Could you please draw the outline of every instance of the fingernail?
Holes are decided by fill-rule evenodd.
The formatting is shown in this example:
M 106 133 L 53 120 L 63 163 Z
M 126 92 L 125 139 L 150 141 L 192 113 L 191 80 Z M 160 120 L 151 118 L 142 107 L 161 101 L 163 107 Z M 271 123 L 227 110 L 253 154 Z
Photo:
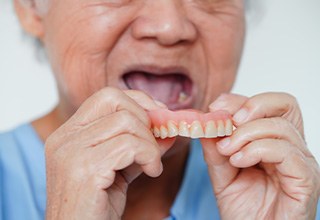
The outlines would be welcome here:
M 222 149 L 223 149 L 227 148 L 230 144 L 231 140 L 230 138 L 225 138 L 223 139 L 218 142 L 217 143 L 218 147 Z
M 165 109 L 169 108 L 163 103 L 159 101 L 155 100 L 154 99 L 155 104 L 162 108 L 167 108 Z
M 243 153 L 242 152 L 238 152 L 232 156 L 231 159 L 231 160 L 236 161 L 237 161 L 243 158 Z
M 244 121 L 245 121 L 245 120 L 248 116 L 249 114 L 247 110 L 246 109 L 242 109 L 240 110 L 233 116 L 233 120 L 238 123 L 240 123 Z

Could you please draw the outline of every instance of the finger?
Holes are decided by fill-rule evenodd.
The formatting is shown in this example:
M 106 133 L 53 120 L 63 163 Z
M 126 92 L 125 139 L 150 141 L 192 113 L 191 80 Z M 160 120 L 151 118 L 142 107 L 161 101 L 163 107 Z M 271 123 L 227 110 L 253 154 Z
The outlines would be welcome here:
M 221 110 L 225 110 L 232 114 L 232 115 L 238 111 L 248 99 L 247 97 L 241 95 L 235 94 L 221 94 L 213 103 L 209 105 L 209 108 L 210 112 Z
M 80 186 L 77 190 L 78 193 L 77 198 L 77 205 L 73 207 L 73 211 L 78 214 L 72 217 L 76 219 L 106 219 L 106 215 L 110 219 L 121 219 L 121 212 L 122 214 L 124 209 L 127 193 L 128 185 L 122 176 L 113 172 L 108 173 L 110 174 L 102 173 L 99 175 L 95 174 L 87 177 L 85 181 Z M 105 185 L 106 182 L 110 182 L 110 185 Z M 111 180 L 113 181 L 106 181 L 106 179 Z M 102 191 L 108 191 L 103 193 Z
M 254 96 L 246 101 L 242 107 L 235 114 L 233 118 L 235 125 L 238 126 L 242 124 L 259 118 L 278 117 L 282 117 L 286 119 L 292 123 L 299 131 L 302 136 L 304 136 L 303 129 L 303 122 L 300 109 L 296 99 L 292 96 L 286 93 L 265 93 Z
M 108 87 L 103 89 L 96 93 L 85 101 L 71 118 L 70 121 L 77 126 L 83 126 L 112 113 L 125 109 L 130 111 L 145 124 L 147 125 L 151 124 L 147 114 L 142 107 L 138 104 L 131 98 L 124 93 L 124 92 L 120 90 L 115 88 Z
M 300 134 L 294 126 L 289 122 L 285 119 L 279 117 L 277 118 L 266 118 L 254 120 L 247 123 L 237 128 L 232 135 L 228 137 L 223 139 L 217 143 L 219 152 L 223 155 L 229 156 L 240 150 L 244 146 L 253 141 L 266 138 L 271 139 L 282 139 L 294 144 L 307 156 L 311 156 L 311 154 L 306 147 L 305 143 Z
M 127 133 L 146 140 L 154 144 L 158 144 L 157 143 L 149 127 L 148 127 L 138 118 L 131 112 L 127 110 L 121 110 L 117 112 L 104 117 L 82 128 L 78 131 L 69 137 L 71 146 L 80 147 L 93 147 L 110 139 L 119 135 Z
M 240 151 L 234 154 L 230 158 L 230 163 L 234 166 L 240 168 L 244 168 L 251 167 L 260 163 L 274 164 L 276 168 L 283 176 L 288 177 L 295 178 L 304 179 L 308 176 L 310 172 L 310 167 L 306 164 L 308 164 L 307 159 L 302 152 L 298 150 L 298 148 L 292 146 L 292 144 L 287 141 L 283 140 L 265 139 L 252 142 L 247 145 Z
M 131 182 L 135 178 L 142 172 L 151 177 L 155 177 L 159 176 L 162 172 L 161 153 L 159 146 L 147 141 L 129 134 L 123 134 L 111 139 L 103 143 L 92 149 L 96 157 L 97 165 L 92 172 L 96 172 L 100 173 L 100 176 L 106 176 L 111 177 L 110 171 L 116 172 L 121 170 L 125 175 L 126 181 Z M 125 172 L 122 171 L 131 166 L 131 168 Z M 139 166 L 133 166 L 134 164 Z M 113 179 L 110 179 L 111 182 Z
M 203 149 L 204 157 L 208 165 L 208 169 L 212 183 L 213 183 L 215 193 L 217 194 L 224 190 L 234 179 L 238 173 L 239 169 L 232 166 L 229 161 L 229 157 L 221 154 L 217 149 L 216 143 L 221 139 L 219 138 L 217 139 L 201 139 Z M 223 94 L 218 97 L 219 98 L 209 106 L 210 112 L 212 112 L 220 110 L 224 110 L 228 111 L 232 115 L 240 109 L 241 107 L 248 99 L 247 97 L 235 94 Z
M 128 183 L 130 183 L 135 179 L 143 172 L 141 167 L 137 164 L 133 164 L 121 171 L 122 174 L 125 178 Z M 158 143 L 161 156 L 162 156 L 172 147 L 174 143 L 176 138 L 168 138 L 166 139 L 161 140 L 157 140 Z
M 239 171 L 239 169 L 232 166 L 229 161 L 229 157 L 227 157 L 223 155 L 218 152 L 216 142 L 218 141 L 215 139 L 200 139 L 202 144 L 203 151 L 205 160 L 208 166 L 208 169 L 211 180 L 213 184 L 215 194 L 218 194 L 224 190 L 234 179 L 237 175 Z

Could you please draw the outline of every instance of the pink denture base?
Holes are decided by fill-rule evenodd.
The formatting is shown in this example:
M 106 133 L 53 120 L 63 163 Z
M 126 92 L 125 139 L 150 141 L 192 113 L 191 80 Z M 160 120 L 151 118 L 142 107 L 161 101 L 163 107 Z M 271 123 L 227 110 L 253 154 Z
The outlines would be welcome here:
M 232 118 L 231 114 L 229 112 L 225 111 L 222 110 L 208 113 L 204 113 L 200 111 L 192 109 L 175 111 L 171 111 L 166 109 L 160 109 L 158 110 L 153 110 L 148 112 L 148 114 L 151 120 L 152 125 L 155 126 L 159 127 L 163 125 L 167 124 L 168 121 L 173 121 L 177 123 L 181 122 L 179 121 L 184 121 L 190 124 L 195 121 L 199 121 L 201 124 L 205 125 L 205 123 L 211 120 L 215 121 L 219 121 L 220 120 L 225 121 Z

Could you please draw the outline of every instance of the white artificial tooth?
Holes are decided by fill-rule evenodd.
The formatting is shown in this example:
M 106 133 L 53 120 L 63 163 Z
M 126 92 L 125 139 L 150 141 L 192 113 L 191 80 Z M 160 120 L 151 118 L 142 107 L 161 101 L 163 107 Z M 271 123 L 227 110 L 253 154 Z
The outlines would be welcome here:
M 153 128 L 153 133 L 156 138 L 159 138 L 160 136 L 160 130 L 156 127 Z
M 183 121 L 182 120 L 179 124 L 179 135 L 185 137 L 190 137 L 190 133 L 189 131 L 187 122 Z
M 185 101 L 188 97 L 186 93 L 182 91 L 182 92 L 179 93 L 179 97 L 178 102 L 181 103 Z
M 168 129 L 168 137 L 174 137 L 178 135 L 179 133 L 178 127 L 177 126 L 175 122 L 173 121 L 168 121 L 167 125 Z
M 191 138 L 200 138 L 204 137 L 204 133 L 201 123 L 198 121 L 194 121 L 191 125 L 190 132 L 191 136 L 190 134 Z
M 217 128 L 214 121 L 209 121 L 206 123 L 205 132 L 205 137 L 208 138 L 215 138 L 219 135 L 218 134 Z
M 161 139 L 164 139 L 168 137 L 168 132 L 167 128 L 161 125 L 160 130 L 160 135 Z
M 221 120 L 220 119 L 217 123 L 217 127 L 218 137 L 222 137 L 225 136 L 225 129 L 224 122 Z
M 226 122 L 225 129 L 226 136 L 230 136 L 232 134 L 233 130 L 233 125 L 231 120 L 229 118 Z

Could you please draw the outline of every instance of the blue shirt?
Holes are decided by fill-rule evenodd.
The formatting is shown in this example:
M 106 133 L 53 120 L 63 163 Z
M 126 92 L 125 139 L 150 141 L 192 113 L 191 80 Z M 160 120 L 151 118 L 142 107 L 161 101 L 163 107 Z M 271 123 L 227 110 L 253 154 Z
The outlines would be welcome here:
M 0 134 L 0 219 L 11 220 L 31 219 L 36 220 L 45 218 L 46 196 L 46 187 L 44 145 L 31 125 L 27 124 L 17 128 L 12 131 Z M 203 159 L 202 152 L 199 141 L 193 141 L 181 187 L 170 211 L 170 216 L 166 219 L 175 220 L 193 220 L 198 219 L 202 220 L 211 219 L 220 219 L 218 210 L 209 177 L 206 164 Z M 320 220 L 320 215 L 316 218 Z

